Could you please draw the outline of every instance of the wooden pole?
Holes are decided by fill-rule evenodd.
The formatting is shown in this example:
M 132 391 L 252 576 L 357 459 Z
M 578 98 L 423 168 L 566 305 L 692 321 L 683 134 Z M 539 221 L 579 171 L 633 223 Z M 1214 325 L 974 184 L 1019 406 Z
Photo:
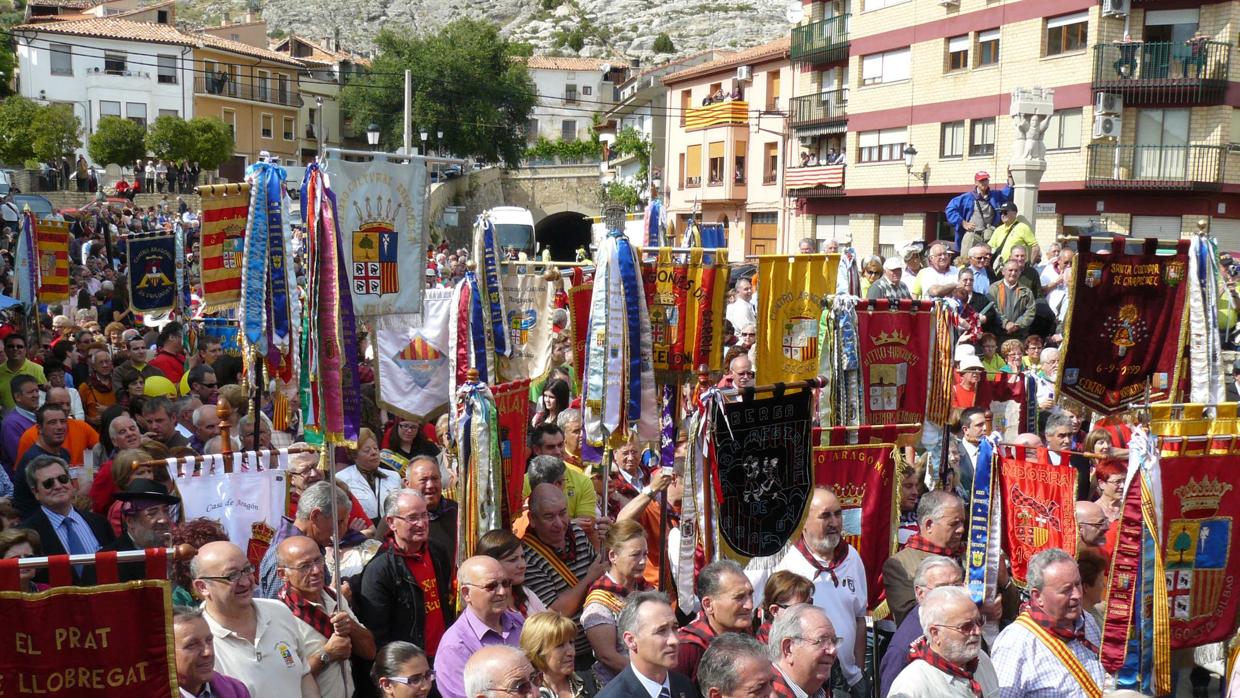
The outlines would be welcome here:
M 226 455 L 232 453 L 231 442 L 231 425 L 232 409 L 227 400 L 220 397 L 217 399 L 216 410 L 220 428 L 221 450 L 221 454 Z M 226 473 L 231 473 L 231 459 L 224 458 L 224 468 Z

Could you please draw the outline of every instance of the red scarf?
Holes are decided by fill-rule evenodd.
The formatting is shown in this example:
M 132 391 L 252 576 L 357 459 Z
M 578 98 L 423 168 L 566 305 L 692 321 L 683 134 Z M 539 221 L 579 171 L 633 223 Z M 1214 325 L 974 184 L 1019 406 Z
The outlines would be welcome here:
M 587 594 L 596 590 L 607 592 L 621 599 L 626 598 L 629 593 L 649 590 L 653 587 L 642 578 L 639 578 L 634 584 L 632 588 L 627 588 L 619 584 L 612 580 L 609 574 L 604 574 L 588 588 Z
M 847 558 L 849 547 L 842 539 L 837 545 L 829 562 L 824 566 L 809 549 L 801 536 L 796 543 L 795 547 L 816 571 L 812 581 L 816 582 L 818 575 L 824 573 L 828 574 L 834 585 L 839 586 L 838 578 L 834 570 Z
M 910 537 L 905 544 L 905 547 L 935 555 L 939 555 L 954 559 L 958 558 L 957 552 L 943 546 L 938 545 L 929 541 L 917 533 Z
M 971 691 L 976 698 L 982 698 L 983 694 L 981 685 L 974 677 L 978 664 L 978 659 L 974 659 L 968 665 L 961 667 L 947 660 L 930 648 L 926 636 L 921 636 L 910 647 L 908 658 L 909 663 L 920 659 L 933 667 L 950 675 L 968 680 Z
M 330 617 L 323 607 L 313 603 L 289 584 L 285 583 L 277 593 L 277 598 L 287 606 L 296 618 L 304 622 L 317 632 L 326 638 L 330 638 L 334 631 Z M 325 587 L 322 593 L 334 599 L 331 589 Z
M 1087 639 L 1084 630 L 1084 625 L 1070 627 L 1066 627 L 1057 622 L 1046 613 L 1027 602 L 1021 609 L 1035 622 L 1054 636 L 1064 641 L 1065 644 L 1075 640 L 1081 643 L 1095 654 L 1099 654 L 1099 648 Z

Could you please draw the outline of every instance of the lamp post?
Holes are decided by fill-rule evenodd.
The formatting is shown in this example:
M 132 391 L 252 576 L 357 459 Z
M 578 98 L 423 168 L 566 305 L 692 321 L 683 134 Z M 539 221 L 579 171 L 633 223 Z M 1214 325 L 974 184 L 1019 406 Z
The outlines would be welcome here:
M 924 183 L 929 175 L 929 164 L 924 164 L 920 172 L 913 172 L 913 167 L 915 158 L 918 153 L 917 149 L 911 144 L 907 144 L 902 152 L 907 174 L 913 178 Z
M 381 133 L 380 128 L 376 123 L 372 122 L 368 127 L 366 132 L 368 144 L 374 149 L 376 150 L 379 143 Z

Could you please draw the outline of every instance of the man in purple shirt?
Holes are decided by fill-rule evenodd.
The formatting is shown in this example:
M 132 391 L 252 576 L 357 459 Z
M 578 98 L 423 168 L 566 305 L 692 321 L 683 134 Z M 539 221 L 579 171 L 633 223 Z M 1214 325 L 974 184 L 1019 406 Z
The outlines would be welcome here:
M 37 379 L 27 374 L 18 374 L 9 379 L 14 406 L 4 417 L 0 425 L 0 463 L 13 475 L 16 462 L 16 450 L 22 434 L 36 423 L 34 415 L 39 406 L 39 389 Z
M 520 614 L 508 609 L 511 582 L 496 559 L 485 556 L 475 556 L 464 561 L 458 571 L 458 587 L 464 610 L 458 619 L 448 629 L 441 640 L 435 660 L 436 685 L 443 698 L 466 698 L 464 688 L 464 667 L 469 658 L 482 647 L 503 644 L 518 647 L 524 620 Z

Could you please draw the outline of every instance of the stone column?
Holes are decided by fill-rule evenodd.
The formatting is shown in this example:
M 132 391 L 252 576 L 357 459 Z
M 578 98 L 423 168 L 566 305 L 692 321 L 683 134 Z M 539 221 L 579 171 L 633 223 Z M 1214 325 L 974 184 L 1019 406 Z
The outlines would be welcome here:
M 1047 167 L 1043 137 L 1053 111 L 1053 88 L 1015 88 L 1012 93 L 1010 111 L 1015 131 L 1009 167 L 1014 182 L 1012 199 L 1017 207 L 1018 213 L 1033 227 L 1039 186 Z

